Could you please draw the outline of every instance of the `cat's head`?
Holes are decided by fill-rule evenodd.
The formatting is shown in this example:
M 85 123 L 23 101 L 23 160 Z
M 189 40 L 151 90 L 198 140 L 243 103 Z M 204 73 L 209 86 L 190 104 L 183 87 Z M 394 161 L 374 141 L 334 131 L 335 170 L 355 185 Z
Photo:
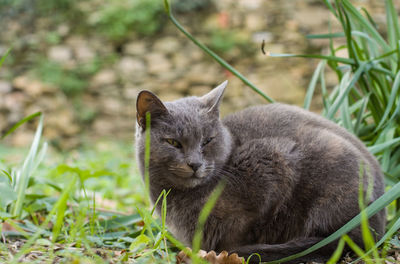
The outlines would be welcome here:
M 212 177 L 225 162 L 230 153 L 231 143 L 231 137 L 228 131 L 223 125 L 219 118 L 219 107 L 227 82 L 226 81 L 202 97 L 189 97 L 170 102 L 163 103 L 157 96 L 148 91 L 141 91 L 137 98 L 137 130 L 136 134 L 137 158 L 142 175 L 144 174 L 144 163 L 146 130 L 150 128 L 150 161 L 149 168 L 151 180 L 170 187 L 183 188 L 193 187 L 206 182 Z M 151 127 L 146 127 L 146 113 L 150 113 Z

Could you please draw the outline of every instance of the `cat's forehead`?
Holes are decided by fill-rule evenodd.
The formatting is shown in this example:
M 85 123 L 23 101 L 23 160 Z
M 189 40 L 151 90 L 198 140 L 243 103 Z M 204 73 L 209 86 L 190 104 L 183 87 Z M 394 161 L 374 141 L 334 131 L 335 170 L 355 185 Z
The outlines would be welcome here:
M 204 108 L 199 101 L 195 98 L 185 98 L 181 99 L 171 102 L 164 103 L 168 111 L 169 115 L 175 120 L 184 122 L 188 125 L 196 125 L 197 122 L 201 122 L 205 117 L 205 113 Z
M 201 102 L 195 97 L 190 97 L 181 99 L 171 102 L 166 102 L 165 105 L 168 110 L 169 116 L 170 126 L 175 130 L 182 136 L 189 135 L 201 136 L 204 132 L 206 130 L 210 129 L 210 124 L 214 120 L 211 120 L 207 114 L 207 110 Z

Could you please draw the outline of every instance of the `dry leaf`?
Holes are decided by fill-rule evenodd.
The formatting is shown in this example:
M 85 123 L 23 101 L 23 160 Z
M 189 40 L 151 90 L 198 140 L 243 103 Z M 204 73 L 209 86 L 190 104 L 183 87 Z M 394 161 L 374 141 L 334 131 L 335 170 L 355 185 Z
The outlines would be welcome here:
M 215 251 L 205 252 L 207 251 L 201 250 L 200 250 L 197 255 L 203 259 L 207 260 L 209 263 L 214 264 L 242 264 L 243 262 L 243 258 L 239 257 L 236 253 L 229 255 L 227 251 L 222 251 L 218 256 Z M 176 259 L 177 259 L 176 263 L 179 264 L 191 264 L 191 260 L 189 256 L 183 250 L 177 255 Z M 191 249 L 189 248 L 185 248 L 189 251 L 191 251 Z

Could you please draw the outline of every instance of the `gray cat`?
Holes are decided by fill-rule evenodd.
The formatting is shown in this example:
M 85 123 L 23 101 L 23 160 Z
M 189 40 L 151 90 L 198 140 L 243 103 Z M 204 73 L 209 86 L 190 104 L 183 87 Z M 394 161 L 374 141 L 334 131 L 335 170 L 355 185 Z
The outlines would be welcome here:
M 145 120 L 146 112 L 151 113 L 151 140 L 149 174 L 151 199 L 153 203 L 163 190 L 171 190 L 167 198 L 167 225 L 172 233 L 187 245 L 191 244 L 200 211 L 218 182 L 225 181 L 225 188 L 205 224 L 202 249 L 219 251 L 226 250 L 237 253 L 245 258 L 254 253 L 260 254 L 262 261 L 276 260 L 307 249 L 338 229 L 360 212 L 358 201 L 360 163 L 373 179 L 373 190 L 368 202 L 372 202 L 384 193 L 383 177 L 378 163 L 358 139 L 334 123 L 301 108 L 282 104 L 274 104 L 252 107 L 219 119 L 219 106 L 227 83 L 226 81 L 205 95 L 201 97 L 190 97 L 164 103 L 149 91 L 141 91 L 137 98 L 137 131 L 136 138 L 137 158 L 140 170 L 144 176 L 144 148 L 146 124 Z M 337 245 L 337 241 L 313 253 L 291 262 L 324 261 L 330 257 Z M 385 212 L 381 211 L 368 221 L 376 239 L 383 235 L 385 224 Z M 356 228 L 348 234 L 358 245 L 363 245 L 360 228 Z M 368 184 L 368 177 L 364 176 L 364 191 Z M 252 262 L 258 262 L 255 257 Z

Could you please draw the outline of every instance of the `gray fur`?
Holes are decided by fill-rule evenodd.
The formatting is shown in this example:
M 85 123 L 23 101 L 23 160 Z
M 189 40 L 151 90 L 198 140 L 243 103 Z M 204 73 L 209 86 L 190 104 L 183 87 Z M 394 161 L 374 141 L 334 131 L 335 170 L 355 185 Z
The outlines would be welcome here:
M 226 84 L 225 82 L 203 97 L 188 97 L 164 104 L 154 95 L 146 91 L 138 95 L 138 120 L 143 120 L 143 113 L 150 112 L 152 119 L 151 127 L 150 184 L 151 200 L 155 201 L 163 189 L 172 190 L 167 198 L 167 224 L 172 233 L 183 242 L 190 246 L 200 210 L 219 181 L 224 179 L 226 186 L 205 225 L 202 249 L 219 251 L 228 250 L 245 257 L 254 252 L 260 253 L 263 261 L 281 258 L 305 249 L 331 234 L 359 213 L 358 198 L 360 163 L 372 175 L 373 187 L 371 203 L 384 193 L 383 177 L 378 163 L 358 139 L 337 125 L 317 115 L 297 107 L 281 104 L 274 104 L 252 107 L 228 116 L 220 121 L 218 109 Z M 138 121 L 136 139 L 137 159 L 141 173 L 144 174 L 144 157 L 145 125 Z M 382 211 L 370 219 L 370 226 L 377 238 L 383 236 L 386 212 Z M 334 243 L 299 260 L 326 260 L 332 253 L 335 247 Z M 356 243 L 362 245 L 361 231 L 357 227 L 349 234 Z M 182 148 L 177 148 L 169 144 L 165 139 L 175 139 L 181 143 Z M 201 165 L 195 173 L 189 165 L 192 161 Z M 368 177 L 364 176 L 364 187 L 368 186 Z M 207 145 L 201 146 L 208 138 L 213 138 Z

